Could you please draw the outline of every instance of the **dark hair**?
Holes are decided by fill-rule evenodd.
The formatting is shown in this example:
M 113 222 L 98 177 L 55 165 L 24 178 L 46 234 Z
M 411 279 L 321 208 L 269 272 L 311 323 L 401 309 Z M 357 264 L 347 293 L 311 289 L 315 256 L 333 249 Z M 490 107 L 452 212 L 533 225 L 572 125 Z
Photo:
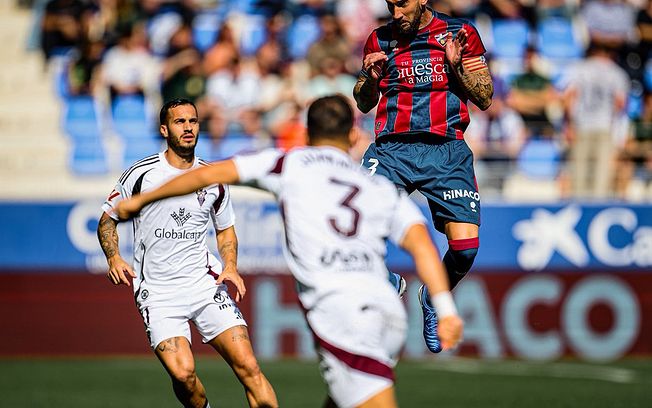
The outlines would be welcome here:
M 338 139 L 347 138 L 353 126 L 353 111 L 347 98 L 340 94 L 337 94 L 316 99 L 309 107 L 307 114 L 307 130 L 310 141 L 317 139 L 322 138 Z
M 197 108 L 193 102 L 187 99 L 183 98 L 176 98 L 166 102 L 161 108 L 159 116 L 160 124 L 163 125 L 167 123 L 168 114 L 170 109 L 183 105 L 192 105 L 197 113 Z

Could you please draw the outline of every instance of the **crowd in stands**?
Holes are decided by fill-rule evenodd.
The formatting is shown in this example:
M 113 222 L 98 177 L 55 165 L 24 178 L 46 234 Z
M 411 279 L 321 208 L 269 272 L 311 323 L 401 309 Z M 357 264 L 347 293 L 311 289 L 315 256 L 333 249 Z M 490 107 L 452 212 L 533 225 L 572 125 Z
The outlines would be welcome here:
M 49 0 L 36 2 L 35 9 L 41 17 L 41 49 L 47 63 L 58 67 L 55 82 L 63 104 L 83 100 L 92 102 L 97 126 L 91 128 L 100 139 L 112 132 L 124 139 L 129 156 L 148 155 L 158 142 L 155 108 L 164 100 L 180 96 L 194 101 L 199 107 L 202 133 L 199 153 L 209 160 L 227 157 L 242 150 L 274 145 L 285 149 L 305 143 L 304 110 L 310 100 L 336 91 L 350 97 L 361 64 L 362 46 L 372 29 L 388 20 L 387 4 L 381 0 Z M 652 200 L 652 0 L 442 0 L 430 2 L 435 11 L 470 20 L 477 28 L 485 44 L 495 86 L 493 105 L 485 112 L 473 108 L 466 138 L 475 155 L 478 181 L 485 197 L 537 198 L 546 190 L 549 198 Z M 360 156 L 373 137 L 373 112 L 357 117 L 357 130 L 363 136 L 355 154 Z M 108 171 L 107 167 L 72 166 L 79 172 Z M 93 148 L 81 148 L 72 155 L 80 159 Z M 84 140 L 90 136 L 79 133 L 73 140 Z M 64 121 L 75 117 L 74 112 L 65 114 Z

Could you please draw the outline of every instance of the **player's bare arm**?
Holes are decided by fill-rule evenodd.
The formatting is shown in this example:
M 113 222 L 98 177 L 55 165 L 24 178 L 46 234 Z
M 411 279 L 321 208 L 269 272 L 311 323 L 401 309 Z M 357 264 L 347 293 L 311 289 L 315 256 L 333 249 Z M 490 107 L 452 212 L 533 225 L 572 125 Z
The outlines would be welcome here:
M 446 58 L 452 66 L 452 70 L 455 74 L 466 93 L 471 101 L 482 110 L 486 110 L 491 104 L 493 93 L 493 84 L 491 76 L 482 56 L 471 57 L 464 59 L 462 58 L 464 50 L 468 47 L 467 41 L 468 37 L 467 31 L 463 28 L 460 29 L 455 37 L 449 31 L 446 46 Z
M 400 244 L 414 259 L 417 275 L 426 286 L 435 304 L 439 317 L 438 334 L 444 350 L 453 348 L 461 341 L 463 333 L 463 323 L 456 311 L 449 288 L 448 278 L 444 266 L 439 257 L 438 251 L 432 242 L 425 224 L 415 224 L 409 228 Z
M 225 281 L 229 281 L 235 285 L 237 291 L 235 299 L 238 302 L 245 296 L 246 290 L 243 279 L 239 274 L 237 268 L 237 254 L 238 244 L 237 237 L 234 226 L 228 228 L 217 232 L 218 251 L 222 260 L 223 266 L 222 272 L 216 281 L 219 284 Z
M 127 274 L 134 279 L 135 275 L 131 267 L 121 256 L 119 250 L 119 239 L 117 229 L 117 222 L 106 213 L 103 213 L 99 221 L 97 232 L 99 242 L 106 257 L 109 268 L 107 274 L 107 278 L 115 285 L 121 284 L 130 285 Z
M 375 52 L 365 56 L 363 63 L 363 67 L 353 91 L 354 98 L 358 108 L 364 113 L 369 112 L 378 102 L 380 95 L 378 87 L 378 82 L 380 78 L 382 70 L 382 66 L 387 59 L 387 55 L 383 52 Z
M 121 201 L 115 206 L 115 214 L 121 219 L 125 220 L 137 215 L 144 206 L 152 202 L 160 200 L 165 198 L 189 194 L 201 188 L 214 184 L 235 184 L 240 180 L 234 163 L 231 159 L 219 162 L 215 162 L 208 166 L 204 166 L 187 172 L 174 178 L 161 186 L 157 188 Z

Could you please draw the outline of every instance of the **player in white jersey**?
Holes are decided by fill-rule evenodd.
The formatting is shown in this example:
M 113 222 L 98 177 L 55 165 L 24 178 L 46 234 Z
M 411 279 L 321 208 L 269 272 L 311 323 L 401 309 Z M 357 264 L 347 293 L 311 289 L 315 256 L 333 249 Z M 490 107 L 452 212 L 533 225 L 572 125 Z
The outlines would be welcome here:
M 191 345 L 189 321 L 193 322 L 205 342 L 211 345 L 231 366 L 244 388 L 250 407 L 278 407 L 273 389 L 259 368 L 250 343 L 244 318 L 227 292 L 226 281 L 232 282 L 236 288 L 236 302 L 245 294 L 245 286 L 237 270 L 237 238 L 234 227 L 234 216 L 228 187 L 217 183 L 193 190 L 190 194 L 159 201 L 145 207 L 133 221 L 134 231 L 134 257 L 133 268 L 121 257 L 118 246 L 117 219 L 114 209 L 118 203 L 135 195 L 155 188 L 190 169 L 194 169 L 207 165 L 194 154 L 199 129 L 196 107 L 189 100 L 175 99 L 162 106 L 160 117 L 160 132 L 166 139 L 168 149 L 138 161 L 125 171 L 102 207 L 104 211 L 99 222 L 98 237 L 106 256 L 109 267 L 108 278 L 115 284 L 130 285 L 128 276 L 132 276 L 136 303 L 144 321 L 151 346 L 171 378 L 176 396 L 184 406 L 202 408 L 209 406 L 204 387 L 196 374 Z M 207 246 L 207 236 L 210 222 L 217 232 L 217 244 L 222 262 L 212 255 Z
M 116 211 L 122 219 L 137 214 L 151 202 L 167 197 L 184 194 L 217 182 L 253 184 L 274 194 L 279 203 L 285 229 L 285 248 L 288 264 L 297 282 L 299 298 L 314 336 L 324 379 L 330 388 L 326 407 L 395 407 L 393 368 L 406 337 L 407 322 L 404 307 L 395 290 L 386 278 L 388 272 L 384 263 L 385 240 L 389 239 L 403 247 L 414 257 L 418 275 L 428 287 L 441 318 L 439 331 L 444 348 L 454 347 L 461 338 L 462 326 L 449 290 L 446 273 L 428 233 L 423 215 L 412 201 L 385 178 L 368 176 L 347 154 L 353 121 L 353 112 L 345 97 L 338 95 L 317 99 L 308 109 L 308 131 L 310 146 L 285 152 L 270 149 L 249 155 L 243 155 L 186 173 L 158 188 L 119 203 Z

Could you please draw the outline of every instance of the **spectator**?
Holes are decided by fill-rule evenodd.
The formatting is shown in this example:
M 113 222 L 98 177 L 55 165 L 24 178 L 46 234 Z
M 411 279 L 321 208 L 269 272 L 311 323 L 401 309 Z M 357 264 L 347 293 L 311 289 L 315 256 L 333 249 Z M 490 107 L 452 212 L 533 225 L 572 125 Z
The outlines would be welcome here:
M 553 134 L 553 126 L 548 115 L 554 108 L 559 106 L 560 97 L 549 78 L 540 74 L 536 69 L 537 59 L 537 55 L 535 49 L 529 48 L 526 52 L 524 59 L 524 72 L 515 76 L 512 82 L 506 101 L 508 106 L 519 113 L 530 132 L 530 136 L 549 135 Z
M 473 106 L 472 119 L 465 133 L 465 139 L 473 152 L 476 166 L 476 176 L 485 194 L 488 190 L 498 191 L 502 190 L 502 182 L 510 173 L 514 163 L 522 147 L 527 139 L 527 129 L 523 120 L 519 114 L 508 106 L 505 100 L 505 87 L 500 85 L 501 81 L 496 78 L 494 82 L 494 93 L 492 105 L 484 112 Z
M 322 72 L 323 62 L 326 59 L 333 59 L 341 61 L 342 66 L 346 66 L 347 61 L 352 57 L 352 50 L 350 45 L 343 33 L 343 29 L 334 15 L 325 15 L 320 18 L 321 37 L 309 47 L 306 58 L 311 68 L 312 75 L 317 75 Z M 356 60 L 355 65 L 359 64 Z
M 78 18 L 82 13 L 84 9 L 84 4 L 79 0 L 51 0 L 46 4 L 41 29 L 41 47 L 46 61 L 49 61 L 52 56 L 66 52 L 76 46 L 82 38 L 81 31 L 81 26 Z
M 203 70 L 206 76 L 209 76 L 221 70 L 226 69 L 232 60 L 239 57 L 238 47 L 232 30 L 229 24 L 225 22 L 222 26 L 219 31 L 216 41 L 206 52 L 203 59 Z
M 321 61 L 319 67 L 318 75 L 311 79 L 308 86 L 307 93 L 304 97 L 309 101 L 331 94 L 338 93 L 347 96 L 353 103 L 352 94 L 352 90 L 356 83 L 356 79 L 351 75 L 345 72 L 344 68 L 344 64 L 342 60 L 332 57 L 324 57 Z
M 120 30 L 118 44 L 108 50 L 104 58 L 102 72 L 102 84 L 109 89 L 112 101 L 116 95 L 152 95 L 159 86 L 158 63 L 148 50 L 144 23 L 138 23 L 124 27 Z
M 168 57 L 164 60 L 162 70 L 162 87 L 161 92 L 163 100 L 170 100 L 178 98 L 187 99 L 195 103 L 204 93 L 206 81 L 201 66 L 201 56 L 198 50 L 193 46 L 192 32 L 191 27 L 187 25 L 183 25 L 171 36 L 168 53 Z
M 242 126 L 241 119 L 245 111 L 250 110 L 257 109 L 261 78 L 256 69 L 249 67 L 244 67 L 239 57 L 235 57 L 228 61 L 227 67 L 210 75 L 207 80 L 206 91 L 207 98 L 214 104 L 223 110 L 228 123 L 227 126 L 231 129 L 227 132 L 240 131 Z
M 98 80 L 100 73 L 102 56 L 105 48 L 103 42 L 98 40 L 88 40 L 83 42 L 79 49 L 74 54 L 69 65 L 67 78 L 68 92 L 73 95 L 86 95 L 95 94 L 97 90 Z
M 641 116 L 632 123 L 631 130 L 619 155 L 618 166 L 618 170 L 616 173 L 616 193 L 619 198 L 628 199 L 641 199 L 645 197 L 645 190 L 652 188 L 652 92 L 645 92 L 643 100 L 643 107 Z M 648 198 L 652 198 L 652 189 L 648 193 Z
M 607 198 L 610 194 L 613 175 L 613 154 L 615 146 L 613 134 L 614 126 L 623 113 L 629 86 L 629 80 L 624 70 L 613 62 L 613 51 L 600 43 L 593 43 L 589 48 L 587 59 L 578 63 L 568 74 L 568 82 L 565 92 L 565 101 L 569 116 L 570 160 L 571 187 L 574 195 L 581 198 Z

